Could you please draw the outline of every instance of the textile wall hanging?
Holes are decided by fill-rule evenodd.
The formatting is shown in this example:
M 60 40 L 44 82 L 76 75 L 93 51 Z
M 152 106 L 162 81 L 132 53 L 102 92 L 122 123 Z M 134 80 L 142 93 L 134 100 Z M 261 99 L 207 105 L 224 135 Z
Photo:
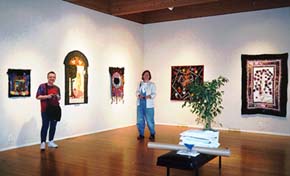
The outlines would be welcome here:
M 124 82 L 125 84 L 124 77 L 124 68 L 114 67 L 109 67 L 109 71 L 111 80 L 111 103 L 115 102 L 116 104 L 121 101 L 124 103 Z
M 8 69 L 7 73 L 8 75 L 8 88 L 9 86 L 8 95 L 10 97 L 26 97 L 31 96 L 31 90 L 30 92 L 31 83 L 30 70 L 12 69 Z
M 195 81 L 202 83 L 204 79 L 204 66 L 202 65 L 199 65 L 195 66 L 172 66 L 171 69 L 171 97 L 170 95 L 171 100 L 187 100 L 189 97 L 189 93 L 186 87 L 190 82 Z
M 275 54 L 253 55 L 241 55 L 242 65 L 242 103 L 241 114 L 265 114 L 286 117 L 287 101 L 287 94 L 288 74 L 287 65 L 288 53 L 284 54 Z
M 88 88 L 88 67 L 89 65 L 87 59 L 85 55 L 79 51 L 74 50 L 69 53 L 68 53 L 64 60 L 65 70 L 65 105 L 76 104 L 83 104 L 88 102 L 88 94 L 87 96 Z

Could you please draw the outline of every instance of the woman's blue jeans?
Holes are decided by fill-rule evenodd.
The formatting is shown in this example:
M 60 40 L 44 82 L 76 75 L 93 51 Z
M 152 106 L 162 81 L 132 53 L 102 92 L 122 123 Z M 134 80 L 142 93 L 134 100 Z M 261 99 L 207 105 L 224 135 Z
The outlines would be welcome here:
M 147 108 L 144 106 L 141 105 L 137 106 L 137 126 L 139 134 L 140 135 L 144 136 L 145 122 L 146 121 L 148 127 L 151 135 L 155 135 L 155 130 L 154 113 L 154 108 Z
M 48 129 L 49 127 L 49 141 L 52 141 L 54 138 L 55 133 L 56 129 L 57 121 L 55 120 L 49 120 L 46 113 L 44 112 L 41 113 L 42 119 L 41 136 L 41 142 L 46 142 L 47 135 Z

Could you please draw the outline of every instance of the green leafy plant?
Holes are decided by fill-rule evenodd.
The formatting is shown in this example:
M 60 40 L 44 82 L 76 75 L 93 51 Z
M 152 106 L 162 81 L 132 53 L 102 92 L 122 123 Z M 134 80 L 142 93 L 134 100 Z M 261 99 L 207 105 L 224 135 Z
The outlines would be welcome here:
M 228 80 L 227 78 L 220 76 L 216 79 L 211 80 L 213 81 L 208 81 L 201 83 L 199 82 L 201 81 L 194 81 L 190 83 L 187 87 L 190 94 L 189 100 L 185 101 L 182 107 L 189 107 L 192 113 L 197 115 L 198 117 L 196 120 L 198 124 L 201 123 L 205 124 L 204 129 L 207 130 L 212 130 L 211 125 L 217 115 L 220 114 L 223 108 L 222 103 L 222 96 L 224 92 L 220 90 L 220 87 L 224 85 Z

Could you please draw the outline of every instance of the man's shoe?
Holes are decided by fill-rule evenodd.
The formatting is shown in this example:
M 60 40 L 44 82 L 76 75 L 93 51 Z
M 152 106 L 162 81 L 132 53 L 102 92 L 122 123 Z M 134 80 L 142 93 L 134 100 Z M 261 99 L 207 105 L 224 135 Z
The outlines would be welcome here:
M 52 141 L 49 141 L 48 143 L 48 147 L 53 148 L 57 148 L 59 146 Z
M 144 138 L 144 136 L 143 135 L 139 135 L 137 138 L 137 140 L 143 140 Z
M 155 139 L 155 135 L 150 135 L 149 140 L 154 141 Z
M 43 141 L 40 145 L 40 150 L 43 151 L 44 151 L 46 147 L 46 143 L 44 142 Z

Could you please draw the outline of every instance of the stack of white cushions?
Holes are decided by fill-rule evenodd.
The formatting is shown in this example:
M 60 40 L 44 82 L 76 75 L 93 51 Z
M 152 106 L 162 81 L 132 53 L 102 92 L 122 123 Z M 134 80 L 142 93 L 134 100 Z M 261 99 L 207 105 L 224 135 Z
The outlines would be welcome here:
M 197 130 L 191 129 L 180 133 L 180 145 L 188 144 L 192 144 L 196 147 L 204 147 L 213 148 L 217 148 L 220 146 L 219 139 L 219 133 L 218 131 L 204 130 Z

